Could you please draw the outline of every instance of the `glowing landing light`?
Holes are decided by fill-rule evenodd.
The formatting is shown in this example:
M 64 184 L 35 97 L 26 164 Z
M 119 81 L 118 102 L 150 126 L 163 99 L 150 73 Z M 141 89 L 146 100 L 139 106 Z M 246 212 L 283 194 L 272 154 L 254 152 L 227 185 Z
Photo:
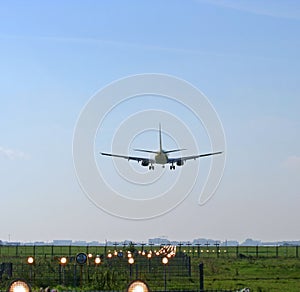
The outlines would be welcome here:
M 134 262 L 134 258 L 130 257 L 128 260 L 128 262 L 131 266 Z
M 128 287 L 127 292 L 148 292 L 149 290 L 149 289 L 146 283 L 140 280 L 136 280 L 132 282 Z
M 101 258 L 98 256 L 96 256 L 95 260 L 94 260 L 96 265 L 99 265 L 101 262 Z
M 67 258 L 65 257 L 61 257 L 60 260 L 60 264 L 62 265 L 66 265 L 67 263 Z
M 16 280 L 12 282 L 9 287 L 7 291 L 10 292 L 31 292 L 31 288 L 25 281 L 21 280 Z
M 27 262 L 30 266 L 31 265 L 34 263 L 34 257 L 30 256 L 27 258 Z

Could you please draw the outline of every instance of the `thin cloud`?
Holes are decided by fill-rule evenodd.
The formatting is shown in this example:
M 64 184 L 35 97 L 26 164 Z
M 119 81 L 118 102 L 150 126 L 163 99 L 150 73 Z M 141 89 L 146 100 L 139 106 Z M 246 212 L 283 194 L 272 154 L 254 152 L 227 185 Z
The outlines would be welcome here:
M 7 158 L 11 160 L 15 160 L 19 159 L 24 160 L 29 159 L 29 156 L 25 153 L 21 151 L 15 149 L 7 148 L 0 146 L 0 156 Z

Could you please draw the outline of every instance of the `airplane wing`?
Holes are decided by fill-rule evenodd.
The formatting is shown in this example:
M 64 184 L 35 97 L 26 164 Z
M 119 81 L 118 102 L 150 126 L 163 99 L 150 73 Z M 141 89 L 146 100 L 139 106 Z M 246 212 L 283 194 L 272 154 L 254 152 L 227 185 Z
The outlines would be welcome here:
M 109 156 L 113 157 L 122 158 L 129 160 L 134 160 L 139 162 L 142 161 L 146 166 L 146 164 L 155 163 L 155 161 L 151 159 L 142 157 L 132 156 L 128 156 L 115 154 L 100 152 L 101 155 Z
M 168 163 L 172 163 L 171 164 L 179 162 L 180 163 L 182 163 L 188 160 L 190 160 L 208 156 L 215 155 L 223 153 L 224 152 L 215 152 L 211 153 L 201 154 L 197 155 L 187 156 L 176 158 L 168 158 Z

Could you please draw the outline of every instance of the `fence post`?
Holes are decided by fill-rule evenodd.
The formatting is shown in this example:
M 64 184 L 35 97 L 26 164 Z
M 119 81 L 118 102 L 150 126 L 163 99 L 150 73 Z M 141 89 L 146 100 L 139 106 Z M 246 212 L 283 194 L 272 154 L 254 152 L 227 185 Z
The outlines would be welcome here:
M 204 290 L 204 274 L 203 267 L 204 267 L 203 263 L 200 263 L 199 266 L 199 280 L 200 292 L 203 292 Z
M 191 258 L 189 255 L 188 260 L 188 276 L 191 277 Z
M 74 266 L 73 275 L 73 285 L 76 289 L 77 285 L 77 266 L 75 262 Z
M 202 245 L 198 243 L 196 244 L 197 246 L 197 253 L 199 259 L 200 256 L 200 245 Z
M 137 263 L 135 267 L 136 269 L 136 279 L 140 278 L 139 277 L 139 274 L 138 265 Z

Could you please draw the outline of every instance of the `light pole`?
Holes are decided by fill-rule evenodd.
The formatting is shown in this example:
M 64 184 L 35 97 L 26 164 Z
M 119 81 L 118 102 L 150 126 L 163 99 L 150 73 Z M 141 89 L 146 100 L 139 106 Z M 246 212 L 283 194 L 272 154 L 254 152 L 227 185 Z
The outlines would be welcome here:
M 34 257 L 33 256 L 29 256 L 27 259 L 27 262 L 30 267 L 30 276 L 29 274 L 30 278 L 30 282 L 32 282 L 32 266 L 34 265 L 35 261 Z
M 167 281 L 166 277 L 167 279 L 166 270 L 166 265 L 167 265 L 169 260 L 168 259 L 167 257 L 163 257 L 162 262 L 164 266 L 164 291 L 167 291 L 167 283 L 166 279 Z
M 200 248 L 201 244 L 199 243 L 195 244 L 197 245 L 197 252 L 199 258 L 200 255 Z
M 220 244 L 221 243 L 217 242 L 214 244 L 216 247 L 217 257 L 219 257 L 219 248 Z
M 130 269 L 130 280 L 132 277 L 132 266 L 134 263 L 134 258 L 133 257 L 129 257 L 128 260 L 129 265 Z
M 60 258 L 60 271 L 62 275 L 62 283 L 64 286 L 65 282 L 65 269 L 64 269 L 68 261 L 66 257 L 65 258 L 64 256 Z
M 148 261 L 148 271 L 150 274 L 151 270 L 151 261 L 152 253 L 148 253 L 147 255 Z

